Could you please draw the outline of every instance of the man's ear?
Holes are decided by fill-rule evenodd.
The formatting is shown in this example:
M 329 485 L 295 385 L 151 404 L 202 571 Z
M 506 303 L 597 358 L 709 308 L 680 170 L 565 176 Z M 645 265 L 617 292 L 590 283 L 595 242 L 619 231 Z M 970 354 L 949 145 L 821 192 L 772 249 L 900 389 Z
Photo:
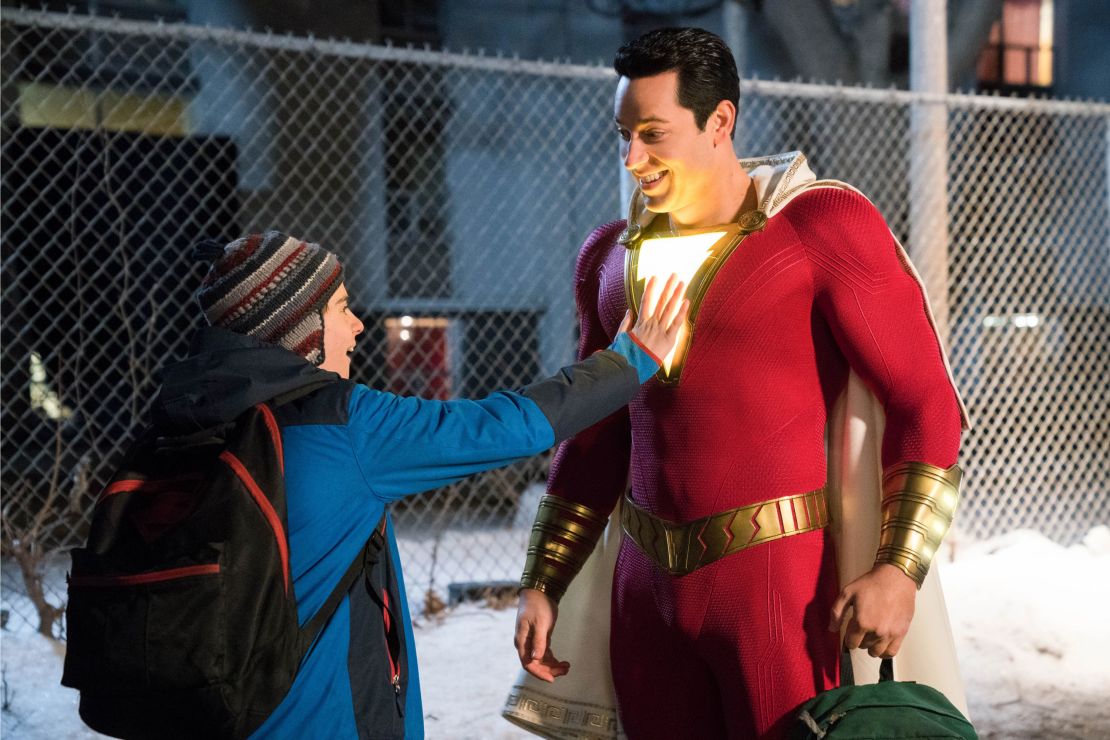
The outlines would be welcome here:
M 731 101 L 721 100 L 710 116 L 710 120 L 714 126 L 713 133 L 713 145 L 728 144 L 731 148 L 731 133 L 736 121 L 737 109 Z

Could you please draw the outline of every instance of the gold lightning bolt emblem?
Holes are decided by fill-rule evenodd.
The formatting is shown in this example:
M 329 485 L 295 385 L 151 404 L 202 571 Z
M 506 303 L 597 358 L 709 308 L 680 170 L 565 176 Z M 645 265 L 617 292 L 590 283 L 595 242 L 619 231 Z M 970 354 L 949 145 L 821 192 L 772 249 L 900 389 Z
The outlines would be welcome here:
M 686 322 L 681 330 L 675 347 L 665 358 L 658 377 L 663 382 L 676 383 L 680 377 L 682 366 L 692 339 L 700 305 L 713 279 L 728 257 L 748 234 L 762 229 L 768 220 L 760 210 L 744 213 L 737 223 L 702 229 L 684 230 L 675 235 L 653 234 L 637 228 L 626 230 L 630 238 L 621 242 L 626 245 L 625 276 L 626 297 L 634 312 L 638 312 L 647 279 L 654 276 L 663 281 L 673 273 L 686 283 L 686 295 L 691 304 Z

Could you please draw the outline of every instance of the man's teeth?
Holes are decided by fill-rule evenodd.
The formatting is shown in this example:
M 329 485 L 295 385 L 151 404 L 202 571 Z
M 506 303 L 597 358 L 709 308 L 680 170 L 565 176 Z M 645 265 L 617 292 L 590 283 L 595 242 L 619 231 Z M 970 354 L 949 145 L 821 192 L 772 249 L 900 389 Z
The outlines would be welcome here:
M 662 171 L 645 177 L 640 179 L 641 185 L 649 185 L 657 181 L 662 178 L 666 171 Z

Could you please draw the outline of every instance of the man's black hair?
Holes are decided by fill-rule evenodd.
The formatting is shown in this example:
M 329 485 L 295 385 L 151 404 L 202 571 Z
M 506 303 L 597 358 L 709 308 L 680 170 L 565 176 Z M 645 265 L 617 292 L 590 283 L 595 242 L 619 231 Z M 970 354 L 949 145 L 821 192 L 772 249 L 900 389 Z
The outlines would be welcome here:
M 733 55 L 722 39 L 711 32 L 698 28 L 665 28 L 651 31 L 619 48 L 613 63 L 614 69 L 621 76 L 633 79 L 652 76 L 673 70 L 678 73 L 677 94 L 679 104 L 693 111 L 698 128 L 704 129 L 706 122 L 721 100 L 729 100 L 739 109 L 739 76 Z M 735 135 L 735 124 L 730 134 Z

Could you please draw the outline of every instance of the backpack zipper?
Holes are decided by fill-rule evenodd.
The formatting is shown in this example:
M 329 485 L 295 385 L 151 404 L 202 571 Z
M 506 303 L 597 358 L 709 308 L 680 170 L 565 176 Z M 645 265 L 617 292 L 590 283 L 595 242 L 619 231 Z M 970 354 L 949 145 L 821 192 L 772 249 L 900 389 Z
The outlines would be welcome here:
M 67 578 L 69 585 L 80 587 L 106 587 L 133 586 L 178 580 L 191 577 L 220 574 L 220 565 L 216 563 L 203 565 L 189 566 L 137 574 L 112 576 L 77 576 Z
M 114 481 L 103 490 L 96 503 L 98 505 L 106 499 L 114 495 L 126 492 L 157 493 L 169 490 L 175 490 L 185 485 L 196 483 L 204 479 L 203 475 L 195 473 L 190 473 L 184 475 L 168 478 L 152 479 L 121 479 Z
M 256 407 L 262 415 L 265 423 L 270 433 L 276 454 L 282 474 L 284 475 L 284 459 L 282 439 L 280 431 L 280 427 L 271 409 L 265 404 L 257 404 Z

